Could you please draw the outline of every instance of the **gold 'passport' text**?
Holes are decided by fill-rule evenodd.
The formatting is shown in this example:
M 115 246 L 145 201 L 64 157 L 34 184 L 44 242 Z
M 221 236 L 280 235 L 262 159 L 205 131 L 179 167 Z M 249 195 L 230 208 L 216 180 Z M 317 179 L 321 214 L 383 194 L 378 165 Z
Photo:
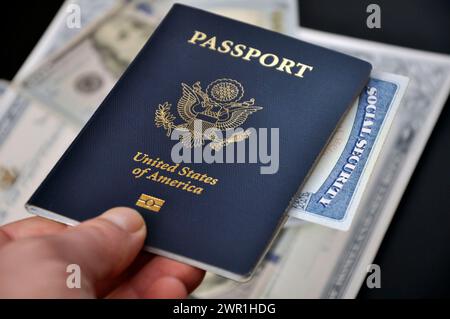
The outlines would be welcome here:
M 265 53 L 258 49 L 242 44 L 236 44 L 231 40 L 218 41 L 216 36 L 209 36 L 205 33 L 200 31 L 195 31 L 192 37 L 188 41 L 188 43 L 202 47 L 223 54 L 228 54 L 235 58 L 240 58 L 246 61 L 257 61 L 261 65 L 268 68 L 273 68 L 280 72 L 284 72 L 299 78 L 303 78 L 307 72 L 313 71 L 313 66 L 308 65 L 283 57 L 281 58 L 275 54 L 271 53 Z

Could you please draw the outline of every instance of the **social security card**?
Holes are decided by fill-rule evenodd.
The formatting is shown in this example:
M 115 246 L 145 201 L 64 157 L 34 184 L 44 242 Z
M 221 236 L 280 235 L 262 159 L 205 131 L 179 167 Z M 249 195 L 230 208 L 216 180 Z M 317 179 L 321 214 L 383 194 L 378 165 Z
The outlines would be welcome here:
M 408 79 L 402 76 L 385 73 L 372 73 L 371 78 L 355 103 L 346 113 L 319 157 L 309 175 L 294 198 L 289 211 L 290 216 L 341 230 L 348 230 L 363 195 L 376 162 L 393 121 L 408 83 Z

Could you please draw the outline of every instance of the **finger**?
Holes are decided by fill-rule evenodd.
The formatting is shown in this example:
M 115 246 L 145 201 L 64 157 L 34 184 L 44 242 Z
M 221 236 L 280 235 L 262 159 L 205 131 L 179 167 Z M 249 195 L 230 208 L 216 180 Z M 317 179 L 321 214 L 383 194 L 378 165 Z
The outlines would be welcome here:
M 162 277 L 154 282 L 147 290 L 144 296 L 145 298 L 160 299 L 177 299 L 186 298 L 189 293 L 185 285 L 179 278 L 173 277 Z
M 48 237 L 49 243 L 58 253 L 62 261 L 68 264 L 75 264 L 79 265 L 87 287 L 96 287 L 103 281 L 110 278 L 114 278 L 130 265 L 142 248 L 146 233 L 145 224 L 140 214 L 134 210 L 127 208 L 115 208 L 94 219 L 90 220 L 59 234 Z
M 153 254 L 150 254 L 144 251 L 141 251 L 129 267 L 123 272 L 118 276 L 112 279 L 106 280 L 98 284 L 97 295 L 98 297 L 103 298 L 107 296 L 118 287 L 122 285 L 127 282 L 137 274 L 154 256 Z
M 125 282 L 108 297 L 113 298 L 178 298 L 185 297 L 197 287 L 203 279 L 205 272 L 197 268 L 160 256 L 155 256 L 133 277 L 129 280 Z M 164 283 L 170 283 L 170 287 L 174 289 L 170 296 L 170 291 L 163 290 L 159 295 L 159 287 Z M 180 284 L 185 288 L 180 289 Z
M 4 232 L 0 227 L 0 248 L 12 240 L 6 232 Z
M 25 219 L 8 224 L 0 227 L 0 247 L 10 241 L 25 238 L 53 234 L 64 230 L 68 227 L 63 224 L 39 217 L 31 217 Z

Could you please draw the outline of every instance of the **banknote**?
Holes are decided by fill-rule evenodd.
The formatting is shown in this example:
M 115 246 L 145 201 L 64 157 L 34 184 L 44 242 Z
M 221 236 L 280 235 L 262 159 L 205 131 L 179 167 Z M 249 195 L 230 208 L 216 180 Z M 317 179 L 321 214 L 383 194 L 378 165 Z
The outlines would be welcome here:
M 308 177 L 293 200 L 291 209 L 289 211 L 290 216 L 342 230 L 348 230 L 366 187 L 374 165 L 382 148 L 407 86 L 408 79 L 402 76 L 386 73 L 377 74 L 373 72 L 367 85 L 353 106 L 347 111 Z
M 15 76 L 13 81 L 19 81 L 29 74 L 33 69 L 49 56 L 60 50 L 90 24 L 106 12 L 121 4 L 123 1 L 115 0 L 66 0 L 54 18 L 45 32 L 23 64 Z M 72 4 L 78 6 L 80 14 L 80 24 L 74 27 L 70 27 L 66 24 L 73 10 Z
M 284 297 L 327 298 L 355 298 L 367 274 L 367 268 L 373 261 L 398 204 L 424 147 L 449 94 L 450 86 L 450 60 L 448 56 L 346 37 L 302 28 L 299 32 L 299 38 L 327 47 L 362 58 L 371 62 L 376 69 L 403 75 L 408 77 L 410 81 L 375 167 L 351 227 L 346 233 L 312 224 L 288 231 L 295 234 L 287 254 L 283 256 L 279 271 L 260 296 L 276 298 Z
M 290 35 L 294 35 L 299 25 L 298 0 L 248 0 L 244 1 L 240 0 L 180 0 L 176 1 L 170 0 L 132 0 L 140 9 L 146 11 L 160 19 L 163 17 L 174 3 L 181 3 L 229 17 L 238 20 L 271 30 Z
M 9 82 L 7 80 L 1 79 L 0 80 L 0 102 L 4 94 L 9 86 Z
M 266 291 L 272 280 L 277 277 L 277 273 L 281 268 L 282 257 L 286 255 L 291 243 L 294 238 L 294 232 L 289 232 L 284 228 L 275 240 L 270 250 L 267 254 L 251 280 L 244 283 L 234 281 L 209 273 L 207 273 L 200 287 L 196 289 L 192 297 L 195 298 L 219 298 L 224 299 L 256 298 L 261 297 L 262 292 Z
M 50 114 L 48 110 L 41 110 L 42 106 L 28 98 L 17 89 L 4 80 L 0 80 L 0 184 L 0 225 L 30 216 L 23 208 L 25 202 L 68 145 L 75 135 L 75 131 Z M 18 82 L 25 77 L 38 65 L 45 59 L 60 50 L 68 43 L 82 30 L 100 16 L 116 6 L 119 1 L 103 0 L 67 0 L 61 8 L 42 37 L 15 76 L 13 82 Z M 72 3 L 78 5 L 81 11 L 80 28 L 68 28 L 66 22 L 67 17 L 70 12 L 69 7 Z M 20 158 L 22 156 L 32 164 L 27 168 L 20 159 L 13 164 L 13 157 Z M 24 149 L 18 150 L 17 145 L 21 145 Z M 6 102 L 2 101 L 5 94 Z M 16 144 L 16 150 L 12 146 Z
M 4 92 L 0 98 L 0 225 L 29 216 L 24 207 L 25 203 L 65 150 L 76 135 L 76 130 L 66 124 L 58 117 L 54 115 L 34 101 L 22 94 L 14 86 L 5 87 L 4 82 L 0 82 L 0 92 Z
M 442 55 L 363 40 L 303 28 L 298 31 L 297 36 L 303 40 L 359 57 L 371 62 L 375 69 L 403 75 L 410 79 L 407 90 L 401 102 L 390 131 L 381 151 L 350 229 L 346 232 L 303 221 L 299 226 L 283 230 L 274 251 L 278 258 L 265 263 L 250 283 L 233 286 L 225 280 L 218 280 L 211 275 L 198 289 L 198 297 L 209 298 L 355 298 L 367 274 L 367 268 L 373 261 L 398 204 L 424 147 L 450 91 L 450 57 Z M 292 223 L 300 220 L 291 217 Z
M 83 32 L 62 51 L 52 57 L 41 65 L 20 83 L 25 92 L 55 112 L 59 112 L 79 127 L 86 122 L 101 102 L 144 44 L 156 27 L 157 23 L 148 16 L 137 10 L 135 6 L 129 5 L 113 9 L 105 17 Z

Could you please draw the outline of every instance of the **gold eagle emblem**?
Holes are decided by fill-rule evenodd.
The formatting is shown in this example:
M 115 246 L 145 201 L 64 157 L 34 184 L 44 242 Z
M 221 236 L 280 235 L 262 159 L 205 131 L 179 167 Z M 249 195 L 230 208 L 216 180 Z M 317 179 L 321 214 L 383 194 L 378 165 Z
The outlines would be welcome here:
M 240 103 L 244 95 L 244 88 L 238 81 L 230 79 L 217 79 L 208 85 L 204 92 L 199 82 L 195 82 L 192 86 L 182 83 L 182 95 L 177 104 L 177 111 L 184 123 L 178 125 L 174 124 L 175 116 L 170 112 L 171 104 L 167 102 L 163 104 L 158 105 L 155 115 L 155 126 L 162 127 L 167 131 L 169 137 L 174 129 L 181 129 L 188 130 L 190 134 L 183 135 L 181 139 L 182 143 L 188 147 L 195 147 L 205 145 L 205 139 L 204 132 L 209 129 L 215 129 L 223 131 L 240 127 L 247 119 L 251 114 L 263 108 L 255 105 L 255 99 L 251 99 Z M 209 144 L 213 149 L 217 150 L 226 145 L 243 140 L 249 137 L 249 131 L 236 133 L 224 140 L 220 138 L 215 134 L 208 137 L 213 141 Z

